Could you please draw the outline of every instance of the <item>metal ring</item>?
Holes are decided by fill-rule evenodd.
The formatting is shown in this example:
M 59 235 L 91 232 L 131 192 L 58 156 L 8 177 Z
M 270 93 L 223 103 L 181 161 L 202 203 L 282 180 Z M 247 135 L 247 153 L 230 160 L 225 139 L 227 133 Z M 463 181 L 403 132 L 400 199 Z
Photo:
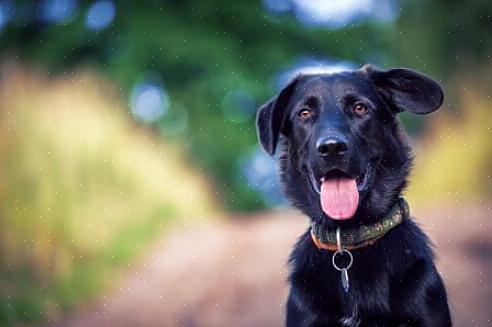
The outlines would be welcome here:
M 332 259 L 332 264 L 335 269 L 339 271 L 346 270 L 350 269 L 353 263 L 353 257 L 352 253 L 349 250 L 345 249 L 341 249 L 343 250 L 338 250 L 333 254 Z M 342 268 L 336 264 L 336 258 L 337 254 L 340 255 L 342 255 L 344 253 L 348 254 L 350 260 L 347 266 L 348 267 Z
M 336 239 L 338 251 L 342 250 L 343 248 L 342 249 L 341 234 L 341 230 L 339 226 L 336 230 Z

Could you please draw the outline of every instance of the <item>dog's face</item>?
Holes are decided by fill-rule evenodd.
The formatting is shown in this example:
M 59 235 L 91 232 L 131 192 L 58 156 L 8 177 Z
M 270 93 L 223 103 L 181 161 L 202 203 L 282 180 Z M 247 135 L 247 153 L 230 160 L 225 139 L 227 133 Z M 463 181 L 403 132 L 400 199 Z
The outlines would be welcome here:
M 361 70 L 330 75 L 301 75 L 294 79 L 274 98 L 258 110 L 257 125 L 260 143 L 269 154 L 274 154 L 280 136 L 283 140 L 283 153 L 281 157 L 282 180 L 287 194 L 294 205 L 303 210 L 312 218 L 333 223 L 352 220 L 355 216 L 365 220 L 384 212 L 404 187 L 411 159 L 410 151 L 403 141 L 396 114 L 402 111 L 424 114 L 437 110 L 443 101 L 443 94 L 439 85 L 427 76 L 407 69 L 395 69 L 387 71 L 376 70 L 366 66 Z

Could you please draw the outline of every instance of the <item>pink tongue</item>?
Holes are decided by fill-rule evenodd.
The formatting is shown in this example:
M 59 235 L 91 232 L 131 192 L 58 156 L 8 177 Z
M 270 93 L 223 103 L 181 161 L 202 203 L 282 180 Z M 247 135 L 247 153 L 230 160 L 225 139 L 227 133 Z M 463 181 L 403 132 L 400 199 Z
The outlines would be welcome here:
M 343 220 L 352 218 L 357 210 L 359 197 L 356 180 L 347 178 L 328 178 L 322 184 L 320 198 L 322 209 L 330 218 L 337 220 Z

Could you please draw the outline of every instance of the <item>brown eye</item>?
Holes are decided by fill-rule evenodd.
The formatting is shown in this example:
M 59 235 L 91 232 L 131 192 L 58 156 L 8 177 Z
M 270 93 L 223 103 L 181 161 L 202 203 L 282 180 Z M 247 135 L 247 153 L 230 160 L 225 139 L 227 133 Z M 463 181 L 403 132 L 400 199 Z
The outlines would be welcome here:
M 363 104 L 359 103 L 360 104 L 356 104 L 353 108 L 353 112 L 356 114 L 361 116 L 367 113 L 368 112 L 368 108 Z
M 312 114 L 310 110 L 308 109 L 301 109 L 303 110 L 299 111 L 298 116 L 302 119 L 306 119 L 310 118 Z

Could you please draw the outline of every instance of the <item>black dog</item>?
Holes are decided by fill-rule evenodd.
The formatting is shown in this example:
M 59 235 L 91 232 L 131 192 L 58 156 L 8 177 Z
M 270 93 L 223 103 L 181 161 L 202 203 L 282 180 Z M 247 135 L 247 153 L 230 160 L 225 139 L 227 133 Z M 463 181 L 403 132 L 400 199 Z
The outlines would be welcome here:
M 443 102 L 442 88 L 429 77 L 408 69 L 395 69 L 384 71 L 366 66 L 357 71 L 333 74 L 301 75 L 294 79 L 274 98 L 260 108 L 257 117 L 257 126 L 260 143 L 269 154 L 273 155 L 279 142 L 282 150 L 280 157 L 281 177 L 285 192 L 292 204 L 311 218 L 312 226 L 299 240 L 291 256 L 290 292 L 287 308 L 287 326 L 451 326 L 451 322 L 444 285 L 433 263 L 433 254 L 427 238 L 409 216 L 407 204 L 401 197 L 411 165 L 411 151 L 405 140 L 397 115 L 402 110 L 418 114 L 426 114 L 437 110 Z

